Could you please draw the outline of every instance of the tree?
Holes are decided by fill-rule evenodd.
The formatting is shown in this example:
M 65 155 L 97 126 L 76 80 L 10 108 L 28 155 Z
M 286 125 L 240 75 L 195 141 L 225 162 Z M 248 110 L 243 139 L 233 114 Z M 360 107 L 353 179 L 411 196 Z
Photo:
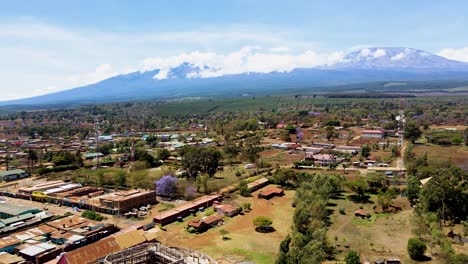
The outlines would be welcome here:
M 329 139 L 329 141 L 333 139 L 334 138 L 336 133 L 335 132 L 334 127 L 330 126 L 327 126 L 326 129 L 326 137 L 328 141 Z
M 369 145 L 366 144 L 362 146 L 361 149 L 361 156 L 365 158 L 368 158 L 370 156 L 371 148 L 370 149 Z
M 249 202 L 245 202 L 244 204 L 243 202 L 243 207 L 244 211 L 250 211 L 251 209 L 251 204 Z
M 265 228 L 263 227 L 268 227 L 272 225 L 272 221 L 269 217 L 265 216 L 257 216 L 257 217 L 253 219 L 253 225 L 256 227 Z
M 346 255 L 345 260 L 346 264 L 361 264 L 360 257 L 360 255 L 355 251 L 351 251 Z
M 387 211 L 388 209 L 391 205 L 393 200 L 397 197 L 397 193 L 395 189 L 393 188 L 389 188 L 384 192 L 380 190 L 378 194 L 378 203 L 382 208 L 383 211 Z
M 257 154 L 261 151 L 260 144 L 260 139 L 258 136 L 254 136 L 247 139 L 246 139 L 244 143 L 243 154 L 249 161 L 249 162 L 253 163 L 259 158 L 259 154 Z
M 162 178 L 155 182 L 157 195 L 164 196 L 171 196 L 175 194 L 177 189 L 177 178 L 170 175 L 166 175 L 162 177 Z
M 368 185 L 367 184 L 363 179 L 357 179 L 359 180 L 350 181 L 346 182 L 346 184 L 352 191 L 356 193 L 358 200 L 363 200 L 365 197 L 365 193 L 367 190 Z
M 164 149 L 159 149 L 157 153 L 157 158 L 160 160 L 165 160 L 169 158 L 170 157 L 170 153 L 169 150 L 162 148 Z
M 248 189 L 247 182 L 248 181 L 242 180 L 239 183 L 239 189 L 241 196 L 248 197 L 246 196 L 250 196 L 250 193 Z
M 407 249 L 408 253 L 411 258 L 415 260 L 420 260 L 424 258 L 424 254 L 427 248 L 427 247 L 424 242 L 417 238 L 411 238 L 408 240 Z
M 404 136 L 407 140 L 408 139 L 414 144 L 417 138 L 418 139 L 421 135 L 422 133 L 419 127 L 416 123 L 412 122 L 410 122 L 406 124 L 404 128 Z
M 228 238 L 226 237 L 229 233 L 227 230 L 223 229 L 221 229 L 220 232 L 221 236 L 222 234 L 222 239 L 224 240 Z
M 415 205 L 414 204 L 417 198 L 418 199 L 420 191 L 420 182 L 417 177 L 413 175 L 409 175 L 408 178 L 406 192 L 407 197 L 411 205 Z
M 188 172 L 191 177 L 195 177 L 200 170 L 203 173 L 207 173 L 211 178 L 216 173 L 221 157 L 221 152 L 215 148 L 211 147 L 205 148 L 185 147 L 181 149 L 180 153 L 182 157 L 182 165 Z

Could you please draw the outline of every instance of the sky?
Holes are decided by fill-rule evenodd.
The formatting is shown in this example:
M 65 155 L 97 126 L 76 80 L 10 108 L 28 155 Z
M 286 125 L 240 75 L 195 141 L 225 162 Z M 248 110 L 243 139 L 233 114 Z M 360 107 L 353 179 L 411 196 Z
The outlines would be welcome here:
M 69 0 L 15 1 L 0 0 L 0 101 L 34 96 L 90 84 L 116 75 L 159 68 L 164 69 L 158 78 L 163 78 L 168 69 L 185 61 L 222 68 L 228 74 L 248 71 L 267 72 L 275 70 L 290 70 L 296 67 L 310 67 L 337 62 L 347 52 L 363 47 L 407 47 L 420 49 L 452 59 L 468 61 L 468 1 L 374 0 L 332 0 L 278 1 L 244 0 L 214 1 L 204 0 L 130 1 L 88 0 L 73 1 Z

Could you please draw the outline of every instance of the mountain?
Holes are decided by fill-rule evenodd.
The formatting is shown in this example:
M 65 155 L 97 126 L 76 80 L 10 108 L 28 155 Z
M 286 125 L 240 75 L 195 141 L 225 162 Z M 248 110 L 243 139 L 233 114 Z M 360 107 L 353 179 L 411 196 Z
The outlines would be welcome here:
M 240 96 L 245 94 L 254 95 L 265 95 L 283 93 L 290 91 L 298 91 L 307 92 L 321 90 L 325 90 L 330 86 L 387 81 L 415 81 L 468 80 L 468 63 L 451 60 L 420 50 L 408 48 L 366 48 L 349 53 L 337 64 L 311 68 L 298 68 L 288 72 L 254 73 L 250 72 L 239 74 L 224 75 L 219 77 L 203 78 L 199 77 L 202 72 L 215 72 L 220 69 L 215 69 L 208 66 L 198 66 L 188 63 L 183 63 L 168 70 L 155 69 L 151 71 L 130 73 L 113 77 L 94 84 L 54 93 L 23 99 L 0 102 L 0 105 L 19 105 L 58 104 L 70 103 L 79 104 L 139 100 L 163 100 L 187 97 L 223 97 Z
M 395 70 L 418 71 L 468 71 L 468 63 L 451 60 L 421 50 L 409 48 L 376 48 L 366 48 L 355 51 L 348 54 L 344 57 L 342 62 L 333 65 L 329 68 L 340 69 L 364 69 Z

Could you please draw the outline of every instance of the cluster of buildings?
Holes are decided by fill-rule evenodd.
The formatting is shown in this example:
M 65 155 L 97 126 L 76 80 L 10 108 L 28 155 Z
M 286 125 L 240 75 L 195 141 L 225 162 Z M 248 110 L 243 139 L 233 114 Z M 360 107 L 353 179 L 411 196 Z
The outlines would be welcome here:
M 77 210 L 81 209 L 110 214 L 116 214 L 120 215 L 143 206 L 151 205 L 156 203 L 156 194 L 155 190 L 150 190 L 136 189 L 125 191 L 115 191 L 107 194 L 102 188 L 89 186 L 85 186 L 68 182 L 60 181 L 50 181 L 44 183 L 35 185 L 30 187 L 23 187 L 10 191 L 0 191 L 0 195 L 55 204 L 63 205 L 71 207 Z

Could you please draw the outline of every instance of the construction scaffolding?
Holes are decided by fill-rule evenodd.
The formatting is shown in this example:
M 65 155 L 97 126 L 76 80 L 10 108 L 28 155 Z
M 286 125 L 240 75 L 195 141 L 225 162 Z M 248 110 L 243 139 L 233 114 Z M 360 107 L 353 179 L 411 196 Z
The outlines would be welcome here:
M 143 244 L 117 252 L 107 256 L 102 260 L 97 263 L 114 264 L 217 264 L 217 262 L 207 255 L 203 253 L 191 249 L 174 247 L 167 247 L 157 243 L 150 243 L 146 244 Z
M 103 263 L 110 264 L 148 264 L 152 263 L 157 264 L 183 264 L 185 263 L 183 254 L 173 249 L 164 246 L 158 243 L 150 243 L 148 244 L 144 244 L 137 246 L 106 256 Z

